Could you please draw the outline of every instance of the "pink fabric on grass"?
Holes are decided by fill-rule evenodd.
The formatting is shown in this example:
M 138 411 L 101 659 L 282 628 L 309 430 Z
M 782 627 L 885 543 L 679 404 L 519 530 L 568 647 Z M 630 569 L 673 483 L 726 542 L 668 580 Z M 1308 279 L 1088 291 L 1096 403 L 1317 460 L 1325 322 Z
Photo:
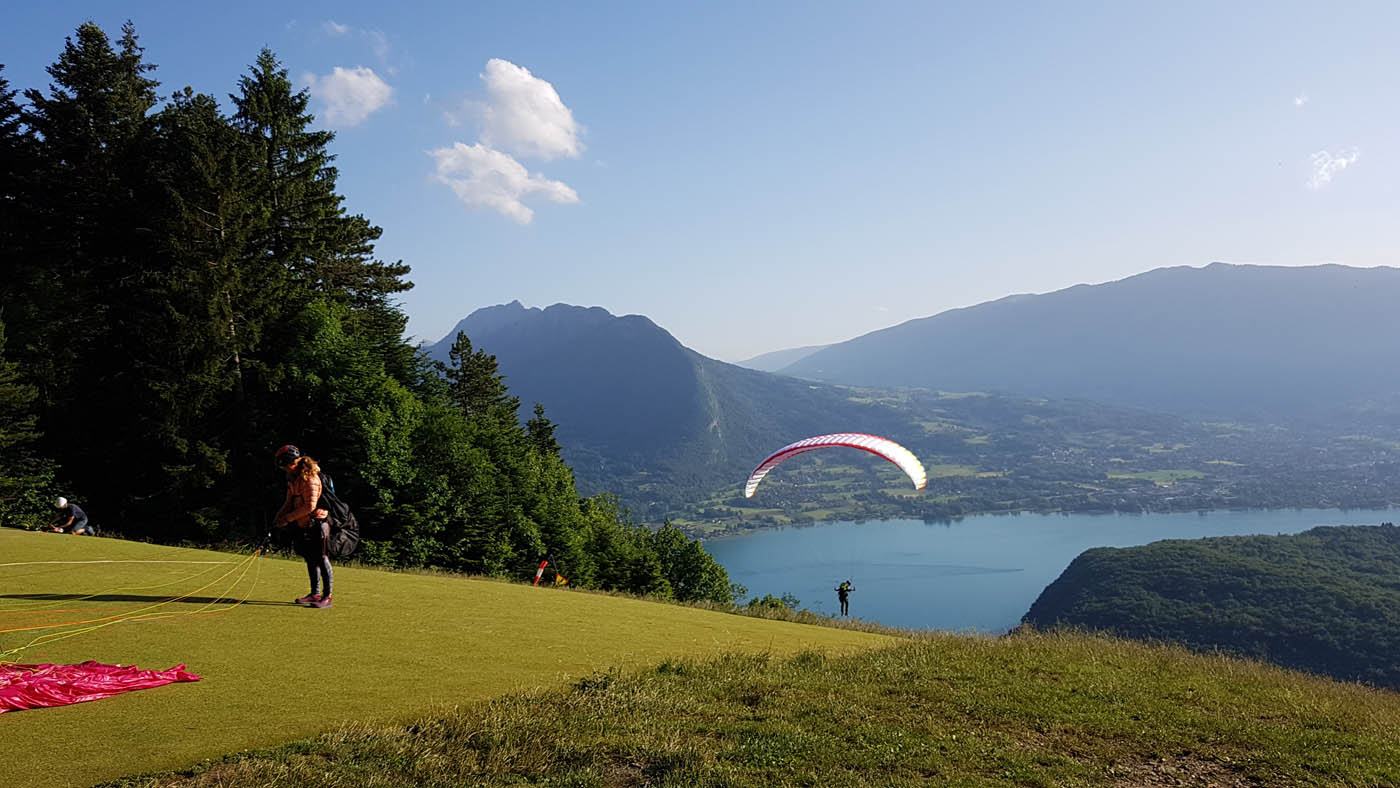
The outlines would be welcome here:
M 141 670 L 134 666 L 120 666 L 88 661 L 77 665 L 38 664 L 34 665 L 0 664 L 0 713 L 19 710 L 66 705 L 99 699 L 137 690 L 152 688 L 174 682 L 197 681 L 201 678 L 184 670 L 183 664 L 165 671 Z

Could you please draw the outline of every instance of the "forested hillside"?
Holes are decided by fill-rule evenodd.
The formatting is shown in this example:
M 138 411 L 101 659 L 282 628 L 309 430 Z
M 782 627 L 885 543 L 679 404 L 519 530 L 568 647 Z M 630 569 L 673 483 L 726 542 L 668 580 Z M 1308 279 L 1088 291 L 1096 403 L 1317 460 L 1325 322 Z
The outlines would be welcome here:
M 1388 523 L 1380 526 L 1319 527 L 1297 535 L 1225 537 L 1196 540 L 1170 540 L 1132 548 L 1098 548 L 1084 552 L 1040 596 L 1022 621 L 1037 628 L 1064 625 L 1104 631 L 1131 638 L 1179 642 L 1199 651 L 1225 651 L 1323 675 L 1400 689 L 1400 530 Z
M 819 385 L 747 369 L 708 358 L 687 348 L 645 316 L 614 316 L 602 309 L 557 304 L 544 309 L 526 309 L 517 302 L 475 311 L 455 327 L 479 347 L 495 356 L 505 379 L 526 404 L 540 402 L 560 421 L 559 434 L 582 485 L 588 490 L 618 490 L 630 506 L 650 519 L 661 520 L 683 502 L 703 499 L 708 491 L 739 483 L 758 460 L 779 446 L 808 435 L 843 430 L 907 434 L 910 417 L 880 403 L 853 397 L 845 387 Z M 445 360 L 456 333 L 427 348 L 431 357 Z
M 427 360 L 403 340 L 405 316 L 393 297 L 411 287 L 408 264 L 376 258 L 380 227 L 346 211 L 331 148 L 335 135 L 319 127 L 276 56 L 265 48 L 237 81 L 228 102 L 186 87 L 165 97 L 130 23 L 115 43 L 94 23 L 85 23 L 62 46 L 47 89 L 14 90 L 0 73 L 0 312 L 5 336 L 0 376 L 0 516 L 8 526 L 42 522 L 56 493 L 75 499 L 109 532 L 168 542 L 212 542 L 250 538 L 265 531 L 284 491 L 271 459 L 274 448 L 292 442 L 322 462 L 365 525 L 364 561 L 524 577 L 546 557 L 576 585 L 728 601 L 724 571 L 675 529 L 650 530 L 628 522 L 608 496 L 580 499 L 550 418 L 538 410 L 524 425 L 493 358 L 463 343 L 444 365 Z

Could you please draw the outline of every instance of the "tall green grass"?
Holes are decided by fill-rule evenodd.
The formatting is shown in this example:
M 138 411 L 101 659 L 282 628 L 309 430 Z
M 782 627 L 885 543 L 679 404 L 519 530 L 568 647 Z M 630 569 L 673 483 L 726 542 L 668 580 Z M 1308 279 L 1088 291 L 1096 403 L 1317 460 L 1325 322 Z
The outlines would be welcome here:
M 808 651 L 783 659 L 764 654 L 662 661 L 639 672 L 600 672 L 567 687 L 526 693 L 442 712 L 397 725 L 350 725 L 295 744 L 202 765 L 192 771 L 119 781 L 124 788 L 188 788 L 220 786 L 514 786 L 834 786 L 1392 786 L 1400 783 L 1400 695 L 1321 680 L 1252 663 L 1085 635 L 1027 633 L 999 639 L 942 636 L 838 658 Z

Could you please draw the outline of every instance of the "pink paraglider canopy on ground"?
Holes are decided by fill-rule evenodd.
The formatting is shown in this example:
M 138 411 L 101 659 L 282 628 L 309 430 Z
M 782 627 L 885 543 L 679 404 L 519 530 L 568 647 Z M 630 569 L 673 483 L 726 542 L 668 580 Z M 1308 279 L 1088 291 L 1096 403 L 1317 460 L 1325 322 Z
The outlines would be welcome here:
M 89 661 L 75 665 L 38 664 L 34 665 L 0 664 L 0 713 L 19 710 L 66 705 L 99 699 L 137 690 L 152 688 L 174 682 L 197 681 L 201 678 L 184 670 L 185 666 L 180 665 L 165 671 L 141 670 L 134 666 L 120 666 Z

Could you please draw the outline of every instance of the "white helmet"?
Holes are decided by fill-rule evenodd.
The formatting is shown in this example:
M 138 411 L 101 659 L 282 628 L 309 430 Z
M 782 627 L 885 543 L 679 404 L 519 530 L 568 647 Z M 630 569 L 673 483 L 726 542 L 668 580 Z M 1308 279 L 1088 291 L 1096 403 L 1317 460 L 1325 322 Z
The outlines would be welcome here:
M 68 500 L 64 497 L 60 496 L 55 499 L 55 508 L 60 509 L 65 508 L 68 504 Z

